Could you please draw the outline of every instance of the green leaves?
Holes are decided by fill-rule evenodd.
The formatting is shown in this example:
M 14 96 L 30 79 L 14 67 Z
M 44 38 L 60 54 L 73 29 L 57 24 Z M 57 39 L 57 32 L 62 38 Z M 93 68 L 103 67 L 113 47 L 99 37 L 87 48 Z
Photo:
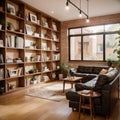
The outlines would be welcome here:
M 118 59 L 117 63 L 120 68 L 120 31 L 118 31 L 118 37 L 115 39 L 119 40 L 117 46 L 119 47 L 115 49 L 114 49 L 113 53 L 117 53 L 117 57 Z

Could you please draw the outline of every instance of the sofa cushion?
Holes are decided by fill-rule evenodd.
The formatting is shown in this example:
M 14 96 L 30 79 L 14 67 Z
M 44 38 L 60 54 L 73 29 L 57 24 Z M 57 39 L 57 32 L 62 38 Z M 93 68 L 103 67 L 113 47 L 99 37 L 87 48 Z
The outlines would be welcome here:
M 102 69 L 99 73 L 99 75 L 103 75 L 107 73 L 109 71 L 106 69 Z
M 108 72 L 112 71 L 113 70 L 115 69 L 113 67 L 109 67 Z
M 94 88 L 97 80 L 99 78 L 97 77 L 96 77 L 91 80 L 85 83 L 85 85 L 91 88 Z
M 78 66 L 77 72 L 82 73 L 92 73 L 92 66 Z
M 115 78 L 118 73 L 118 70 L 115 68 L 109 72 L 106 74 L 105 74 L 108 78 L 108 82 L 110 82 Z
M 97 81 L 95 85 L 95 90 L 100 90 L 108 81 L 108 77 L 105 75 L 100 75 L 97 80 Z
M 94 66 L 93 69 L 92 73 L 93 72 L 95 74 L 99 74 L 102 69 L 107 69 L 109 67 L 101 66 Z
M 115 67 L 114 70 L 111 71 L 103 75 L 101 75 L 99 76 L 97 81 L 95 85 L 95 89 L 97 90 L 102 88 L 105 84 L 111 82 L 113 79 L 114 81 L 114 79 L 118 73 L 118 71 Z

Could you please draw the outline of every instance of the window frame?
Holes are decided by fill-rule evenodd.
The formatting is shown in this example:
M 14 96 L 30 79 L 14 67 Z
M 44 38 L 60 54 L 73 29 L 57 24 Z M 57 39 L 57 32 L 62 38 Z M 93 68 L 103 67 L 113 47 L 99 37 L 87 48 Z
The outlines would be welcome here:
M 105 29 L 105 25 L 110 25 L 119 24 L 120 26 L 120 23 L 116 22 L 118 23 L 105 24 L 101 24 L 104 26 L 104 31 L 102 32 L 95 33 L 91 33 L 83 34 L 82 32 L 84 31 L 82 29 L 86 27 L 88 27 L 101 26 L 101 25 L 86 26 L 82 27 L 78 27 L 68 28 L 68 42 L 69 42 L 68 46 L 69 50 L 68 49 L 69 54 L 68 52 L 69 57 L 69 61 L 77 61 L 75 62 L 79 61 L 77 62 L 81 61 L 96 62 L 104 62 L 108 61 L 104 58 L 106 58 L 106 53 L 105 40 L 105 36 L 109 34 L 115 34 L 120 30 L 116 31 L 107 31 L 106 33 Z M 84 42 L 83 37 L 85 36 L 89 36 L 90 35 L 103 35 L 103 60 L 84 60 L 83 57 L 83 47 L 84 49 L 83 44 L 83 40 Z M 81 37 L 81 60 L 71 60 L 71 56 L 69 55 L 71 55 L 70 50 L 71 52 L 70 47 L 70 39 L 71 37 L 75 37 L 76 36 L 80 37 L 79 36 Z M 78 34 L 70 35 L 70 30 L 73 29 L 78 29 L 76 28 L 81 28 L 81 33 L 82 34 Z

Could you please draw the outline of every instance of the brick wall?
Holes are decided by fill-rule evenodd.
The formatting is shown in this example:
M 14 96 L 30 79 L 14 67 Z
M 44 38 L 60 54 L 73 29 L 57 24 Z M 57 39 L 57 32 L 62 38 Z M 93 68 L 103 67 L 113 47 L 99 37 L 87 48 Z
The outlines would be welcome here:
M 73 27 L 89 26 L 94 25 L 107 24 L 120 22 L 120 13 L 116 14 L 115 14 L 104 16 L 94 17 L 90 18 L 90 22 L 88 23 L 87 24 L 85 19 L 81 19 L 66 21 L 62 22 L 61 31 L 61 62 L 64 62 L 68 64 L 74 64 L 72 65 L 77 66 L 81 64 L 82 65 L 106 65 L 106 62 L 80 62 L 82 61 L 78 62 L 69 62 L 69 53 L 68 49 L 69 50 L 67 33 L 67 29 Z

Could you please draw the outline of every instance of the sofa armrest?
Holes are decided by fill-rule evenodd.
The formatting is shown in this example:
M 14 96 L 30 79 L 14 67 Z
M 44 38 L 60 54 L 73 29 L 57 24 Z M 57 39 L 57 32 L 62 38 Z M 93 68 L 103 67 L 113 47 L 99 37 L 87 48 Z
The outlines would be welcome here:
M 75 86 L 75 90 L 78 91 L 85 89 L 88 90 L 93 90 L 93 88 L 84 84 L 85 83 L 76 83 Z
M 75 68 L 71 68 L 70 71 L 70 75 L 74 75 L 77 71 L 77 69 Z
M 80 98 L 80 96 L 77 92 L 73 91 L 68 91 L 66 94 L 66 98 L 67 100 L 79 102 Z

